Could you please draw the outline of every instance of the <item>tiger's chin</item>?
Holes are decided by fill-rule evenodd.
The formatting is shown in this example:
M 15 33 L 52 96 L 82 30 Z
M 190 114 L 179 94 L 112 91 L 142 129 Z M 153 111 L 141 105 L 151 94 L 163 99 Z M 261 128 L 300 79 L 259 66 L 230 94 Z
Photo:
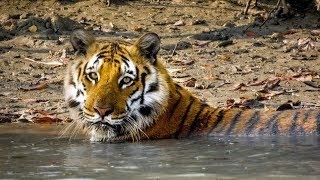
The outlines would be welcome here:
M 134 139 L 138 141 L 140 138 L 139 131 L 140 127 L 136 124 L 135 126 L 130 120 L 132 116 L 125 114 L 114 117 L 105 117 L 102 121 L 101 118 L 96 120 L 88 119 L 86 121 L 85 125 L 91 129 L 89 133 L 90 137 L 90 141 L 99 142 L 116 142 L 132 139 Z

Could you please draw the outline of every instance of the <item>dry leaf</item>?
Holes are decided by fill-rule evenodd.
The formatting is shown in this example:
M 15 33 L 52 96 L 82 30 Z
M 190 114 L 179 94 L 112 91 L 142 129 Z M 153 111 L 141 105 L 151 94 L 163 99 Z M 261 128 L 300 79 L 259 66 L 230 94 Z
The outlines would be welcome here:
M 26 87 L 20 87 L 21 90 L 24 91 L 40 90 L 44 89 L 48 86 L 48 82 L 45 81 L 45 82 L 40 83 L 40 84 L 25 88 Z
M 275 88 L 275 87 L 279 85 L 280 81 L 280 79 L 278 78 L 273 78 L 275 79 L 271 79 L 267 81 L 266 82 L 266 83 L 263 88 L 263 90 L 271 90 Z
M 258 94 L 260 95 L 256 98 L 261 101 L 262 100 L 270 100 L 272 97 L 283 94 L 284 93 L 286 92 L 282 90 L 280 91 L 267 91 L 269 92 Z
M 36 110 L 30 109 L 22 112 L 20 118 L 19 116 L 18 120 L 24 122 L 42 123 L 53 123 L 62 122 L 63 120 L 58 118 L 52 113 L 42 110 Z
M 247 85 L 243 83 L 238 83 L 234 86 L 233 90 L 239 90 L 243 87 L 247 87 Z
M 303 81 L 303 83 L 314 88 L 320 88 L 320 84 L 315 83 L 317 82 L 311 81 Z
M 180 20 L 176 22 L 175 21 L 174 26 L 184 26 L 185 24 L 186 23 L 182 20 Z
M 184 82 L 183 83 L 184 86 L 191 87 L 195 87 L 196 79 L 194 78 L 190 78 L 190 79 Z

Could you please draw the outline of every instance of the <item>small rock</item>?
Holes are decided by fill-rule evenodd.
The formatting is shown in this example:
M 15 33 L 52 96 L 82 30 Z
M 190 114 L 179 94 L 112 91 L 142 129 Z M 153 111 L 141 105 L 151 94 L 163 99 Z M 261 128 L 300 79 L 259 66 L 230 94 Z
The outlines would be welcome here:
M 185 22 L 181 20 L 180 20 L 176 22 L 175 21 L 174 26 L 184 26 L 185 24 Z
M 261 42 L 254 42 L 252 45 L 252 46 L 257 47 L 264 47 L 266 45 Z
M 19 19 L 26 19 L 32 14 L 28 13 L 24 13 L 20 15 Z
M 221 42 L 216 46 L 219 47 L 225 47 L 233 44 L 233 41 L 231 40 L 226 40 Z
M 228 22 L 223 25 L 225 27 L 232 28 L 236 26 L 237 25 L 233 22 Z
M 193 21 L 189 24 L 192 25 L 201 25 L 206 24 L 206 21 L 201 19 L 197 19 Z
M 93 31 L 100 31 L 101 30 L 101 26 L 95 26 L 94 28 L 93 26 Z
M 172 0 L 172 3 L 174 3 L 178 4 L 183 2 L 183 0 Z
M 119 28 L 111 22 L 109 22 L 109 27 L 110 27 L 112 31 L 116 31 L 120 29 Z
M 192 38 L 198 40 L 205 41 L 212 40 L 210 41 L 224 40 L 228 40 L 229 38 L 228 36 L 222 33 L 213 31 L 208 31 L 210 32 L 205 32 L 198 34 L 192 36 Z
M 283 38 L 283 35 L 280 33 L 272 33 L 274 34 L 270 35 L 270 38 L 273 39 L 278 39 Z
M 109 33 L 113 32 L 113 29 L 107 27 L 103 27 L 102 25 L 101 30 L 102 32 Z
M 196 79 L 194 78 L 190 78 L 190 79 L 184 82 L 183 81 L 184 86 L 191 87 L 195 87 Z
M 57 45 L 60 45 L 65 43 L 66 39 L 63 37 L 59 37 L 57 41 Z
M 17 54 L 19 55 L 15 55 L 14 58 L 21 58 L 21 55 Z
M 320 36 L 320 30 L 312 30 L 311 33 L 311 35 L 316 36 Z M 320 4 L 320 3 L 319 2 L 319 4 Z
M 168 51 L 177 50 L 182 50 L 187 49 L 192 47 L 192 44 L 190 42 L 184 41 L 180 41 L 175 45 L 176 44 L 171 44 L 165 45 L 161 48 Z
M 179 50 L 191 48 L 192 46 L 193 45 L 189 42 L 185 41 L 179 41 L 177 45 L 177 47 Z
M 31 33 L 35 33 L 37 30 L 38 29 L 37 26 L 33 25 L 28 28 L 28 29 Z
M 250 52 L 246 49 L 238 49 L 234 51 L 234 54 L 239 54 L 248 53 Z
M 201 83 L 196 83 L 195 86 L 196 89 L 206 89 L 205 85 Z

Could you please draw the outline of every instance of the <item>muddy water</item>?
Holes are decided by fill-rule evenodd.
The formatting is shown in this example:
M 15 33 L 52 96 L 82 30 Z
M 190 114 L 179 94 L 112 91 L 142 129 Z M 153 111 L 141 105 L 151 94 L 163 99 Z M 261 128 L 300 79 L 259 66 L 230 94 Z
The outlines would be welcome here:
M 136 143 L 121 143 L 115 144 L 91 143 L 81 137 L 75 139 L 63 138 L 57 138 L 61 127 L 53 125 L 49 126 L 27 125 L 0 125 L 0 178 L 58 178 L 117 179 L 240 179 L 320 179 L 320 138 L 316 137 L 292 138 L 285 137 L 249 138 L 239 137 L 230 139 L 214 137 L 180 140 L 169 140 L 151 141 Z

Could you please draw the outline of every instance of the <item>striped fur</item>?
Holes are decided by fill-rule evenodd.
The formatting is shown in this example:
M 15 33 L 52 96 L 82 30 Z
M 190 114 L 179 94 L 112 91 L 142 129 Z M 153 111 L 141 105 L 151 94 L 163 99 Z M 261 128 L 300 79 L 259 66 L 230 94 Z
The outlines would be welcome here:
M 244 109 L 226 109 L 211 107 L 200 100 L 185 89 L 174 83 L 164 66 L 158 61 L 156 56 L 160 45 L 160 41 L 157 35 L 150 33 L 143 36 L 133 45 L 119 41 L 109 42 L 96 40 L 82 31 L 77 31 L 70 40 L 79 54 L 75 61 L 70 64 L 65 79 L 65 98 L 69 107 L 72 117 L 78 126 L 86 130 L 91 136 L 91 141 L 132 141 L 144 139 L 183 138 L 187 137 L 212 134 L 217 135 L 242 135 L 246 136 L 259 135 L 273 135 L 278 134 L 295 136 L 299 135 L 320 134 L 320 109 L 303 109 L 287 111 L 271 111 Z M 101 113 L 101 109 L 108 109 L 107 113 Z

